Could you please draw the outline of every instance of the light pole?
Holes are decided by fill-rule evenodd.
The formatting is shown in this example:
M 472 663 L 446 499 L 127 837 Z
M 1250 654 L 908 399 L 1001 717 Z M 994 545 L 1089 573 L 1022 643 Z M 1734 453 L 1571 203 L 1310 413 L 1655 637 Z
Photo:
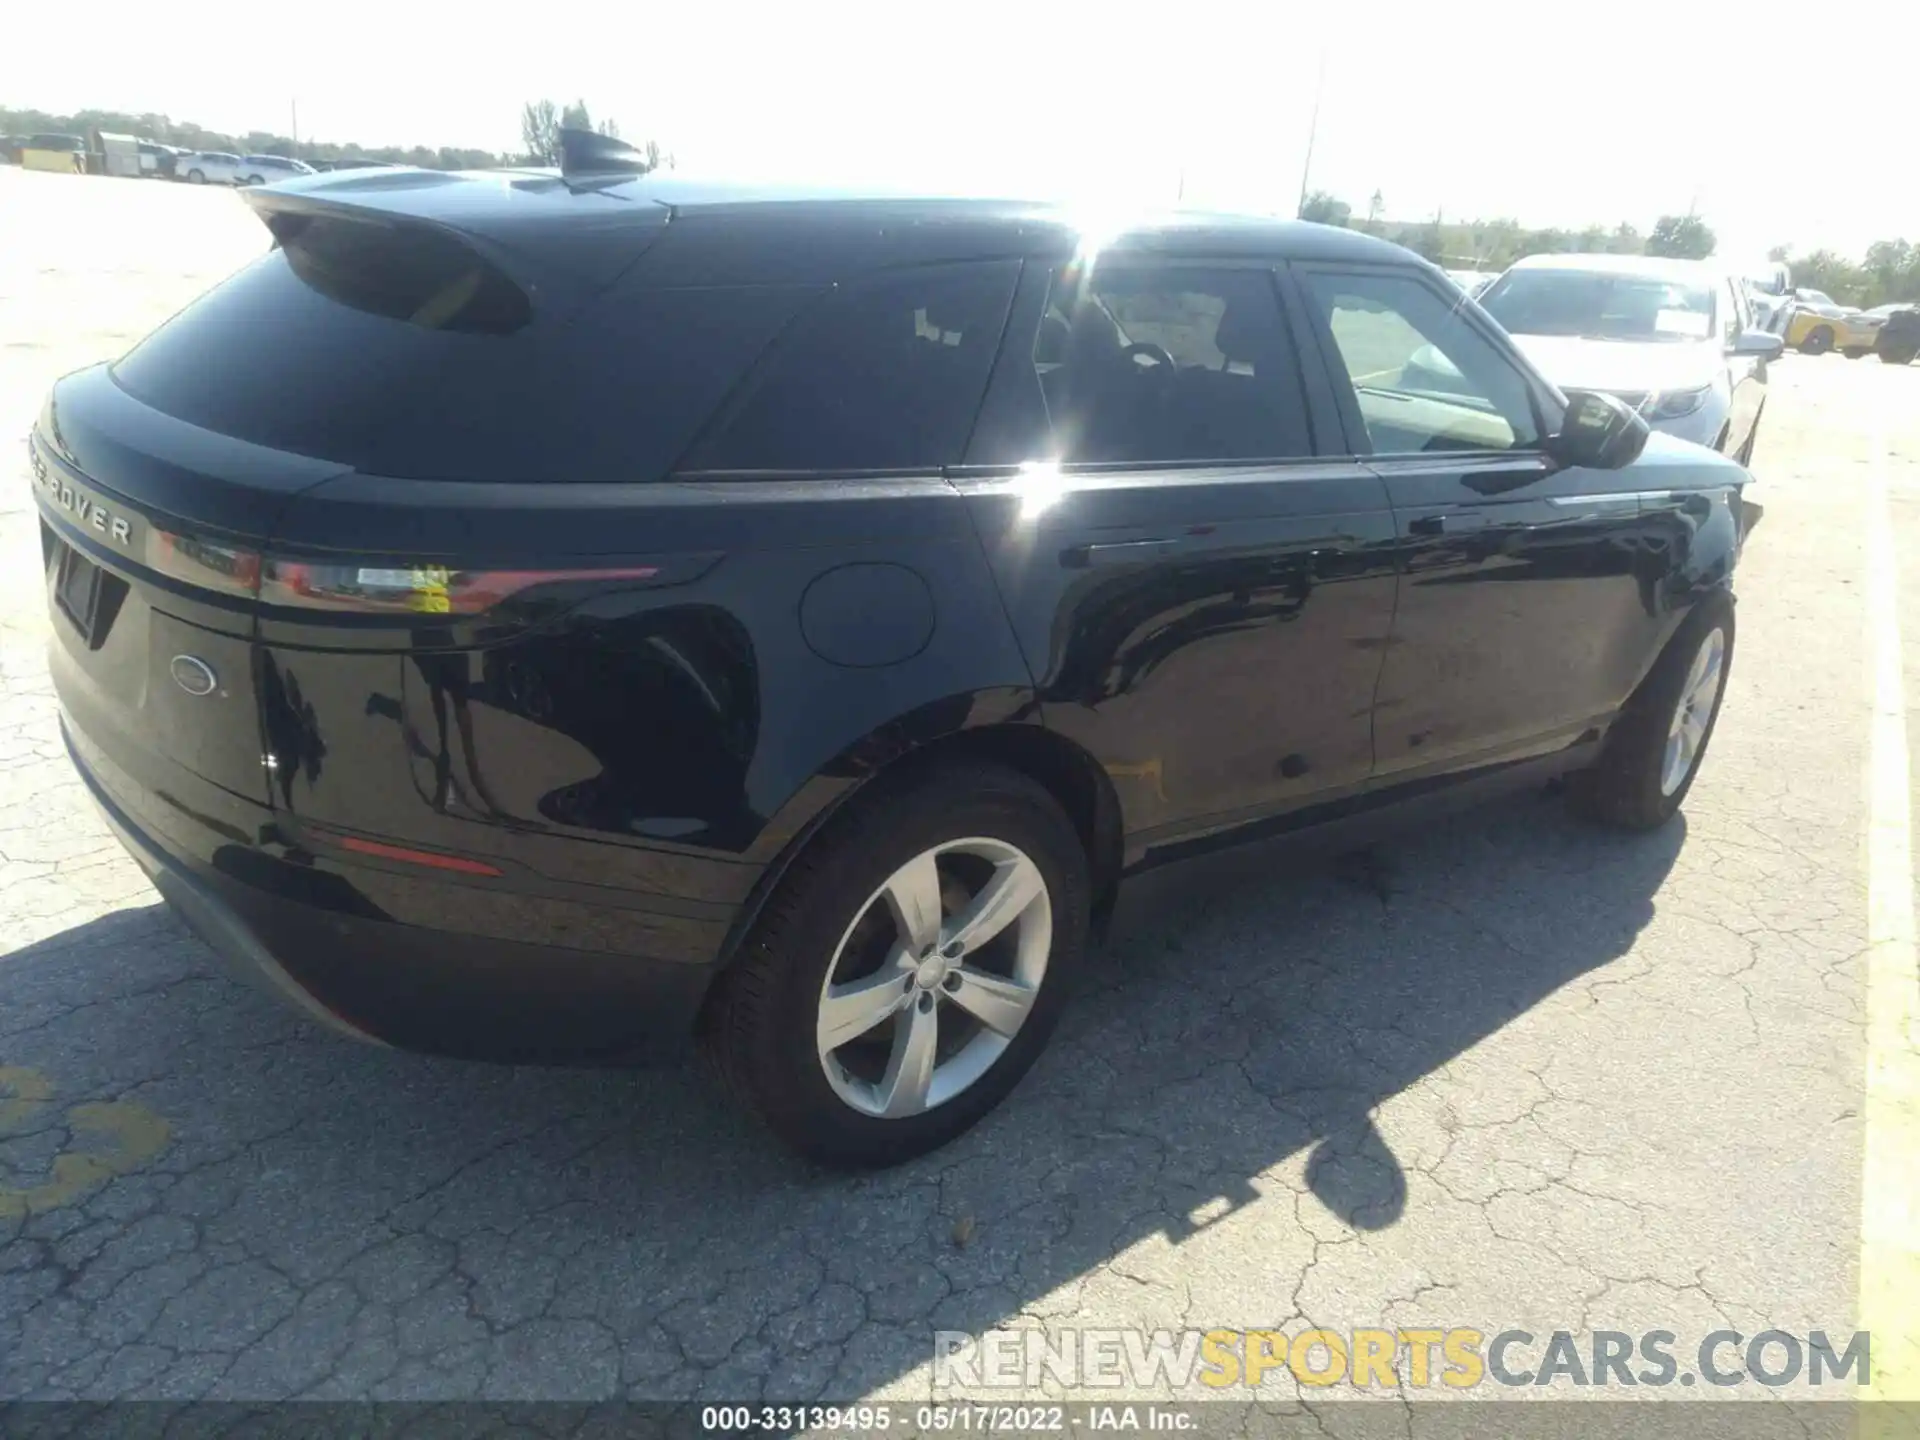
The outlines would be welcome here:
M 1324 84 L 1326 65 L 1326 49 L 1323 43 L 1318 61 L 1315 90 L 1296 212 L 1296 219 L 1302 215 L 1308 193 L 1311 165 Z

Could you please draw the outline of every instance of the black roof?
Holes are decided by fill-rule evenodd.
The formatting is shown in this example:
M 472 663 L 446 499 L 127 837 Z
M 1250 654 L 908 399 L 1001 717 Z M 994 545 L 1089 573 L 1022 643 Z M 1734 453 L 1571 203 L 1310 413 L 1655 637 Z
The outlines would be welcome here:
M 644 248 L 649 284 L 773 283 L 829 279 L 881 266 L 1073 253 L 1091 243 L 1106 251 L 1270 256 L 1276 259 L 1407 262 L 1409 251 L 1357 231 L 1255 215 L 1178 210 L 1105 215 L 1055 201 L 702 182 L 658 174 L 569 181 L 547 170 L 452 172 L 394 168 L 375 171 L 322 173 L 246 194 L 248 202 L 264 213 L 351 208 L 418 220 L 517 253 L 561 253 L 598 271 L 618 255 L 629 261 Z

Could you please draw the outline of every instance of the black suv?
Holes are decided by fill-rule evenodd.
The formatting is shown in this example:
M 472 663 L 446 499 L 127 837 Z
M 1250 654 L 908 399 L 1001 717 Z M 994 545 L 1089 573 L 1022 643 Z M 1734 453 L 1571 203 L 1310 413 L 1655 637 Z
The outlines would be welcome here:
M 60 380 L 31 436 L 64 736 L 91 790 L 166 899 L 211 946 L 323 1022 L 359 1037 L 452 1054 L 618 1059 L 664 1032 L 701 1035 L 733 1087 L 792 1146 L 840 1164 L 884 1164 L 940 1145 L 983 1116 L 1033 1062 L 1123 878 L 1231 839 L 1359 834 L 1412 807 L 1564 774 L 1585 810 L 1624 826 L 1657 826 L 1681 804 L 1712 731 L 1732 648 L 1744 470 L 1712 452 L 1655 435 L 1613 397 L 1556 392 L 1439 272 L 1395 245 L 1317 225 L 1189 215 L 1098 235 L 1062 211 L 1025 204 L 738 193 L 628 175 L 381 171 L 310 177 L 246 195 L 275 246 L 119 360 Z M 1429 345 L 1461 378 L 1435 393 L 1401 372 Z

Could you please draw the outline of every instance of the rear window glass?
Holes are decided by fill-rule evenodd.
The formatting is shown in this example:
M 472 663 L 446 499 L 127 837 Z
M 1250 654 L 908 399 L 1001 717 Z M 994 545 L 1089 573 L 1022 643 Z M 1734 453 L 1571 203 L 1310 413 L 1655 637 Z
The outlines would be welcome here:
M 488 481 L 626 481 L 658 478 L 767 344 L 815 292 L 801 287 L 706 288 L 605 294 L 557 316 L 458 242 L 428 230 L 324 221 L 304 228 L 284 227 L 283 244 L 174 318 L 115 365 L 115 378 L 135 398 L 190 423 L 259 444 L 396 477 Z
M 807 310 L 767 356 L 742 392 L 686 459 L 686 471 L 872 470 L 932 468 L 960 462 L 992 367 L 1019 270 L 1017 261 L 899 270 L 840 287 Z
M 1131 260 L 1120 265 L 1072 266 L 1056 276 L 1048 309 L 1034 342 L 1033 361 L 1053 430 L 1051 450 L 1067 461 L 1095 463 L 1230 462 L 1311 455 L 1313 449 L 1295 351 L 1267 273 Z

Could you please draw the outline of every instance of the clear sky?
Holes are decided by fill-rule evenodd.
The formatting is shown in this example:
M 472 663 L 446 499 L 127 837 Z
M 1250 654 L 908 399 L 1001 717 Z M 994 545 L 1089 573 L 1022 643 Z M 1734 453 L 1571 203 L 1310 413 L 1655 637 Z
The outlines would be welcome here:
M 1859 254 L 1876 238 L 1920 239 L 1912 56 L 1920 51 L 1920 2 L 1845 0 L 1829 9 L 1831 35 L 1807 34 L 1814 11 L 1689 0 L 1585 4 L 1352 5 L 1044 0 L 753 5 L 700 3 L 411 6 L 390 0 L 332 0 L 318 7 L 193 0 L 171 6 L 90 0 L 83 19 L 57 5 L 19 6 L 0 49 L 0 102 L 65 112 L 88 106 L 164 113 L 226 131 L 287 130 L 295 97 L 304 138 L 517 149 L 519 105 L 529 97 L 582 98 L 631 138 L 658 138 L 688 174 L 847 181 L 1158 203 L 1185 201 L 1291 213 L 1297 198 L 1319 63 L 1326 75 L 1311 181 L 1364 210 L 1377 189 L 1391 219 L 1513 217 L 1530 226 L 1636 223 L 1697 204 L 1730 258 L 1756 258 L 1776 242 Z

